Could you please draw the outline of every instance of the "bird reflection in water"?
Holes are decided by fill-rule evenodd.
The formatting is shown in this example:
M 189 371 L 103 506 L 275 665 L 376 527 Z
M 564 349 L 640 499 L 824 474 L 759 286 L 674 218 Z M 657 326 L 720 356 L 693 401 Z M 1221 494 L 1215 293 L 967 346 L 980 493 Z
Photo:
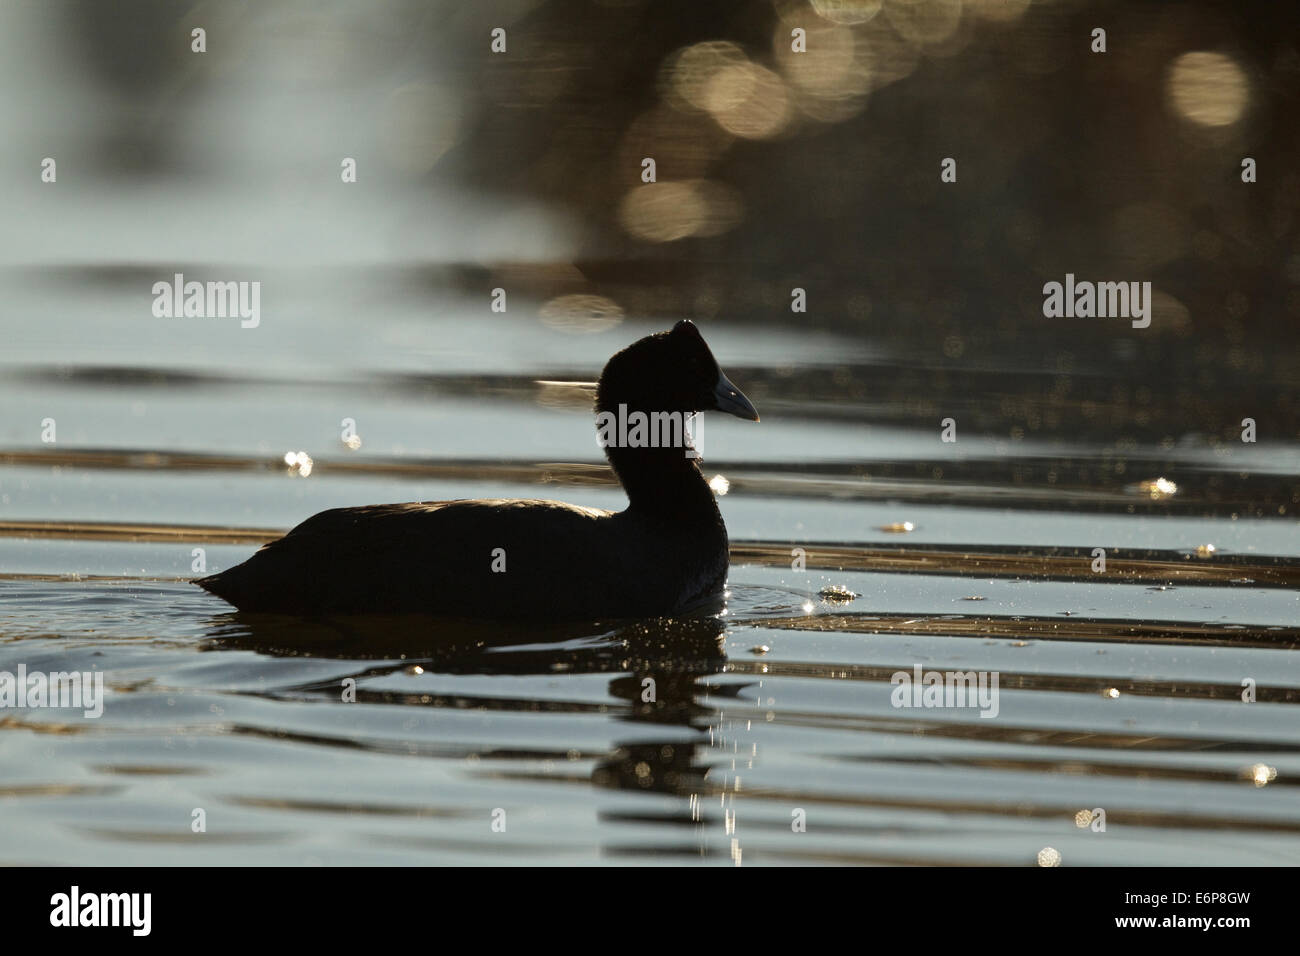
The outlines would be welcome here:
M 205 651 L 244 650 L 275 657 L 307 657 L 354 662 L 355 701 L 369 704 L 510 710 L 537 709 L 537 702 L 507 696 L 415 693 L 366 686 L 387 675 L 402 673 L 497 676 L 610 674 L 609 695 L 626 709 L 615 719 L 674 730 L 659 736 L 642 732 L 617 741 L 595 761 L 588 781 L 595 788 L 663 794 L 683 798 L 680 807 L 664 812 L 602 810 L 601 820 L 637 825 L 670 823 L 693 827 L 700 836 L 696 844 L 674 848 L 655 847 L 653 851 L 707 855 L 718 852 L 705 837 L 714 822 L 705 807 L 717 799 L 734 838 L 734 810 L 725 810 L 732 786 L 707 779 L 718 772 L 718 752 L 732 750 L 722 730 L 727 721 L 712 700 L 738 696 L 750 685 L 709 681 L 725 669 L 724 622 L 719 614 L 611 623 L 532 625 L 437 619 L 421 616 L 387 616 L 304 619 L 290 616 L 231 612 L 211 618 Z M 339 673 L 321 682 L 291 689 L 325 700 L 341 701 L 340 686 L 348 678 Z M 512 776 L 575 783 L 575 777 L 522 770 Z M 646 853 L 646 846 L 605 846 L 606 856 Z M 495 759 L 512 756 L 494 751 L 478 755 Z M 536 760 L 536 752 L 518 753 L 518 760 Z M 730 855 L 739 862 L 739 850 L 733 837 Z M 681 728 L 695 732 L 684 739 Z

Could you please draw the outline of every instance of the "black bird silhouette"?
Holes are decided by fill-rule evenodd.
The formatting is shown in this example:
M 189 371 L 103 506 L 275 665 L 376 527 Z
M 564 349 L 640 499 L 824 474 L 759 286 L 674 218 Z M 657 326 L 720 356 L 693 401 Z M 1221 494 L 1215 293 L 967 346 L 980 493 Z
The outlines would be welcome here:
M 629 498 L 629 507 L 618 513 L 547 500 L 491 499 L 404 503 L 332 509 L 314 515 L 234 568 L 193 582 L 244 611 L 310 615 L 418 613 L 452 617 L 548 620 L 586 620 L 674 615 L 719 604 L 729 565 L 727 530 L 684 427 L 686 417 L 698 411 L 719 410 L 753 422 L 760 418 L 751 402 L 726 378 L 693 322 L 682 320 L 669 331 L 645 337 L 613 356 L 602 371 L 596 393 L 597 424 L 606 455 Z

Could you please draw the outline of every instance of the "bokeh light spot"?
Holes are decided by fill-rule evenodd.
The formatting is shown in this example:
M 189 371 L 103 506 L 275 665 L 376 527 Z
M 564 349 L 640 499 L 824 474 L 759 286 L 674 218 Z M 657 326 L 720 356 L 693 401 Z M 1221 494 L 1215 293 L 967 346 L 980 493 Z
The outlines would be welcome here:
M 1249 94 L 1245 74 L 1234 60 L 1223 54 L 1203 51 L 1185 53 L 1175 60 L 1169 74 L 1168 91 L 1173 109 L 1182 117 L 1200 125 L 1214 127 L 1232 124 L 1240 118 L 1248 102 Z

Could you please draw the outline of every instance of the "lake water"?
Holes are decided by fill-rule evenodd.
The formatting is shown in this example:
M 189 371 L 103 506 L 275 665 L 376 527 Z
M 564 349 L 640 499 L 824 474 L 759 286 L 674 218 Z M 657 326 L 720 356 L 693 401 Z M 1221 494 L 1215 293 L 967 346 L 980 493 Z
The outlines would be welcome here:
M 561 383 L 591 381 L 612 352 L 667 323 L 627 319 L 602 331 L 566 332 L 537 321 L 535 304 L 494 316 L 482 296 L 446 288 L 391 295 L 389 279 L 366 272 L 266 274 L 263 325 L 243 331 L 236 320 L 151 318 L 149 285 L 167 269 L 9 269 L 0 401 L 0 672 L 101 671 L 107 690 L 101 717 L 56 708 L 0 708 L 0 864 L 876 863 L 1151 865 L 1300 864 L 1300 543 L 1295 516 L 1300 450 L 1289 442 L 1233 446 L 1199 439 L 1183 421 L 1174 442 L 1141 439 L 1119 450 L 1065 406 L 1056 425 L 1019 434 L 967 416 L 1035 391 L 1045 360 L 1032 349 L 962 373 L 919 360 L 881 330 L 822 331 L 701 321 L 721 365 L 761 410 L 760 425 L 709 417 L 704 424 L 704 470 L 730 483 L 720 502 L 734 544 L 728 608 L 719 618 L 532 629 L 410 620 L 307 621 L 247 618 L 190 584 L 198 548 L 208 572 L 228 567 L 312 513 L 338 505 L 493 496 L 538 496 L 619 509 L 624 499 L 601 462 L 583 389 Z M 893 675 L 916 671 L 996 674 L 996 707 L 898 707 Z M 1108 395 L 1117 379 L 1100 358 L 1076 386 Z M 945 395 L 976 396 L 955 409 L 957 442 L 940 438 Z M 925 407 L 906 406 L 909 374 L 929 384 Z M 311 474 L 285 466 L 285 453 L 309 454 Z M 360 448 L 341 441 L 345 418 L 355 420 Z

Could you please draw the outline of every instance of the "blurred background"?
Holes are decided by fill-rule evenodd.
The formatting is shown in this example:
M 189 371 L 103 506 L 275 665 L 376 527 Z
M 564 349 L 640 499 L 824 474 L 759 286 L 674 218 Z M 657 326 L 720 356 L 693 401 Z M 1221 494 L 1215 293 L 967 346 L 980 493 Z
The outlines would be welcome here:
M 871 420 L 936 428 L 944 414 L 1000 437 L 1063 435 L 1102 442 L 1237 441 L 1246 414 L 1270 437 L 1297 437 L 1295 322 L 1300 319 L 1299 16 L 1293 4 L 889 0 L 404 2 L 4 2 L 0 90 L 4 364 L 234 369 L 252 366 L 428 368 L 430 353 L 501 369 L 515 358 L 590 365 L 642 330 L 609 333 L 619 323 L 693 318 L 711 327 L 763 329 L 792 359 L 781 384 L 755 383 L 761 397 L 851 403 Z M 252 334 L 219 322 L 150 319 L 148 287 L 180 271 L 195 279 L 261 279 L 265 327 Z M 1112 319 L 1044 319 L 1042 285 L 1071 272 L 1080 279 L 1153 282 L 1153 324 L 1144 331 Z M 821 331 L 875 352 L 871 376 L 800 368 Z M 17 443 L 31 428 L 5 415 L 0 436 Z M 489 312 L 490 289 L 508 290 L 506 315 Z M 57 160 L 57 184 L 40 181 L 43 158 Z M 940 182 L 940 161 L 955 158 L 957 182 Z M 791 289 L 806 290 L 807 312 L 791 313 Z M 357 183 L 341 182 L 342 159 L 356 160 Z M 1255 159 L 1258 182 L 1242 183 L 1243 158 Z M 655 159 L 657 183 L 641 182 L 645 157 Z M 206 53 L 192 52 L 194 27 L 206 31 Z M 506 53 L 491 52 L 494 28 L 505 30 Z M 1093 52 L 1095 28 L 1105 29 L 1106 53 Z M 793 30 L 802 30 L 807 52 L 791 52 Z

